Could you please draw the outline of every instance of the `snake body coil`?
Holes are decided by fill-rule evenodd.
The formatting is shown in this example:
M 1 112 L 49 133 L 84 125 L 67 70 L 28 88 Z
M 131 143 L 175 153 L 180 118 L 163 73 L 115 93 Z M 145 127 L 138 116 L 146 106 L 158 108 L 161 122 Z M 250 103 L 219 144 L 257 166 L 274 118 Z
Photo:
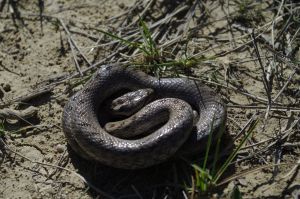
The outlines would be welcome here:
M 142 168 L 163 162 L 173 155 L 178 155 L 191 154 L 205 149 L 208 136 L 210 132 L 215 133 L 224 127 L 226 115 L 226 111 L 225 106 L 222 101 L 210 88 L 187 79 L 181 78 L 164 78 L 158 79 L 141 72 L 132 69 L 115 66 L 104 66 L 99 69 L 83 89 L 70 98 L 64 109 L 62 122 L 65 135 L 71 147 L 81 156 L 87 159 L 92 159 L 113 167 L 129 169 Z M 164 125 L 152 133 L 141 138 L 131 139 L 123 139 L 112 135 L 105 131 L 103 127 L 99 122 L 99 118 L 104 117 L 103 113 L 99 113 L 105 101 L 116 93 L 122 90 L 133 90 L 149 88 L 154 89 L 155 99 L 157 100 L 149 104 L 141 110 L 151 115 L 155 118 L 157 114 L 167 114 L 168 120 Z M 193 114 L 192 109 L 197 110 L 199 117 L 193 126 Z

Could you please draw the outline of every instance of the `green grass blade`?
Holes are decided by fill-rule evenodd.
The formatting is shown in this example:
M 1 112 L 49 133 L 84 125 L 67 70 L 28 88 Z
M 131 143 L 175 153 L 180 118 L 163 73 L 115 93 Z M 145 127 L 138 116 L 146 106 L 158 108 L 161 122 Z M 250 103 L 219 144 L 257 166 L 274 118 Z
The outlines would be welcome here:
M 250 125 L 249 129 L 247 133 L 236 149 L 234 150 L 226 161 L 222 166 L 221 168 L 214 177 L 213 182 L 215 184 L 228 167 L 237 154 L 240 149 L 245 142 L 253 131 L 256 126 L 257 125 L 259 120 L 257 118 L 255 121 L 254 119 Z
M 213 119 L 209 130 L 209 134 L 208 141 L 206 146 L 206 150 L 205 154 L 204 161 L 202 169 L 204 170 L 206 169 L 206 165 L 208 160 L 209 153 L 212 140 L 212 133 L 213 135 L 212 130 L 215 119 L 215 118 L 213 114 Z
M 194 168 L 195 176 L 195 187 L 201 191 L 202 192 L 206 192 L 212 179 L 212 176 L 210 175 L 208 170 L 205 170 L 199 167 L 198 165 L 194 164 L 192 165 L 190 165 Z
M 146 53 L 145 49 L 143 48 L 141 43 L 136 42 L 132 42 L 128 40 L 122 38 L 118 36 L 113 34 L 100 29 L 97 29 L 97 31 L 98 31 L 116 40 L 117 40 L 126 45 L 129 46 L 140 49 L 142 51 Z
M 220 130 L 217 136 L 217 140 L 215 152 L 213 161 L 213 165 L 211 175 L 214 176 L 215 176 L 216 168 L 217 163 L 219 158 L 219 154 L 221 143 L 221 139 L 223 135 L 223 134 L 225 131 L 225 125 L 223 125 Z
M 148 50 L 149 54 L 153 56 L 157 56 L 159 54 L 157 49 L 156 46 L 156 45 L 152 38 L 151 33 L 148 27 L 145 22 L 141 19 L 140 20 L 140 25 L 142 34 L 144 41 L 147 45 L 144 47 L 149 49 Z

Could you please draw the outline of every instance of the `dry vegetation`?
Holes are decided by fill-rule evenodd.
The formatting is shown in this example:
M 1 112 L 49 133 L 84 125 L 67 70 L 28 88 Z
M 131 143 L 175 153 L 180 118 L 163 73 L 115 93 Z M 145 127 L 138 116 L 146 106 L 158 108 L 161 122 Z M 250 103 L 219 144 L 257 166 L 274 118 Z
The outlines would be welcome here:
M 300 74 L 300 4 L 293 0 L 271 1 L 237 0 L 230 1 L 168 0 L 77 1 L 41 0 L 30 1 L 0 0 L 0 171 L 1 175 L 0 188 L 0 198 L 203 198 L 298 198 L 300 194 L 299 154 L 300 150 L 299 124 Z M 111 168 L 81 159 L 68 149 L 61 127 L 61 116 L 63 107 L 69 97 L 81 88 L 95 70 L 103 64 L 114 64 L 133 65 L 153 75 L 187 77 L 211 86 L 221 95 L 228 108 L 226 132 L 233 139 L 233 143 L 236 148 L 248 132 L 250 132 L 243 146 L 239 150 L 223 176 L 214 183 L 207 182 L 207 191 L 202 192 L 195 171 L 188 161 L 172 161 L 151 168 L 135 171 L 127 171 Z M 231 152 L 221 144 L 222 157 L 217 161 L 220 167 Z M 209 157 L 208 170 L 213 165 Z

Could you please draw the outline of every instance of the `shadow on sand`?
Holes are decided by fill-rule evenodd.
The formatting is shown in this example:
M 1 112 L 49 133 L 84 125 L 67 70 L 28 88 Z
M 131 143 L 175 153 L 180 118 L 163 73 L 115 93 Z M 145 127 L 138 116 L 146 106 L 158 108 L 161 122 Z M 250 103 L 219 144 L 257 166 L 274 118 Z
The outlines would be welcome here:
M 198 155 L 202 158 L 193 158 L 188 160 L 180 159 L 173 159 L 161 164 L 153 166 L 149 168 L 134 170 L 117 169 L 100 164 L 100 163 L 88 161 L 79 157 L 69 146 L 69 152 L 72 163 L 81 175 L 85 177 L 87 181 L 102 191 L 114 198 L 163 198 L 167 196 L 167 198 L 186 198 L 184 191 L 186 187 L 191 187 L 192 183 L 192 177 L 195 173 L 191 165 L 192 163 L 196 163 L 201 166 L 202 164 L 204 154 Z M 232 143 L 231 139 L 226 133 L 223 137 L 223 144 L 221 144 L 221 150 L 225 143 L 227 145 Z M 224 175 L 224 177 L 229 176 L 235 171 L 230 167 Z M 220 167 L 227 157 L 223 157 L 218 161 L 217 166 Z M 89 192 L 92 197 L 96 197 L 98 194 L 93 190 L 91 188 Z M 215 192 L 222 190 L 222 186 L 216 190 L 212 190 Z M 212 150 L 211 154 L 213 154 L 213 146 Z

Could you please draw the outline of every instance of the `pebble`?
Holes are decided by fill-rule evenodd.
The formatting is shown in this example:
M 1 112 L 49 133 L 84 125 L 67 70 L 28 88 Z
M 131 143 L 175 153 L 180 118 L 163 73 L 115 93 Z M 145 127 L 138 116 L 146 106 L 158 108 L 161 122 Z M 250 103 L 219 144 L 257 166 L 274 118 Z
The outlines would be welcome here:
M 65 149 L 65 146 L 60 144 L 59 143 L 56 147 L 56 151 L 59 153 L 63 153 Z
M 120 3 L 119 6 L 119 8 L 124 9 L 125 8 L 125 4 L 124 3 Z
M 239 179 L 238 180 L 239 184 L 246 187 L 248 185 L 247 181 L 243 178 Z

